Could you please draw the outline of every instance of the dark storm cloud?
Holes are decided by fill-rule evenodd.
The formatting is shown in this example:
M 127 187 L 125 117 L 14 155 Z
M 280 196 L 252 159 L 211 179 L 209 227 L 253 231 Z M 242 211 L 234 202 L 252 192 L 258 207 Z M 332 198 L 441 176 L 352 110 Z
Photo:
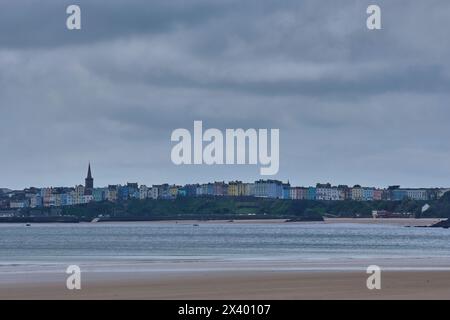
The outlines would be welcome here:
M 367 5 L 374 1 L 338 0 L 232 1 L 189 0 L 153 1 L 23 1 L 1 3 L 0 20 L 0 146 L 2 153 L 0 172 L 0 187 L 22 187 L 30 185 L 71 185 L 82 182 L 87 161 L 92 161 L 97 184 L 119 183 L 127 180 L 150 184 L 164 182 L 186 182 L 231 179 L 252 180 L 259 177 L 257 167 L 174 167 L 170 160 L 170 132 L 179 127 L 192 128 L 193 120 L 203 120 L 205 127 L 230 128 L 279 128 L 281 132 L 281 166 L 278 178 L 301 184 L 330 181 L 336 183 L 375 185 L 400 184 L 412 186 L 448 185 L 450 174 L 450 145 L 445 137 L 449 135 L 450 42 L 447 25 L 450 14 L 450 2 L 444 0 L 420 1 L 376 1 L 382 8 L 383 30 L 370 32 L 365 27 Z M 82 31 L 65 30 L 65 8 L 70 4 L 80 4 L 82 11 Z

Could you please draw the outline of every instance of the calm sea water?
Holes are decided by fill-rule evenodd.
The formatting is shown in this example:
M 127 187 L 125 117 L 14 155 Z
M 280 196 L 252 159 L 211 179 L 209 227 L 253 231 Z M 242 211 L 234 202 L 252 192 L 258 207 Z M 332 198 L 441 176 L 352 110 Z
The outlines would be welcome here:
M 354 224 L 265 224 L 201 223 L 197 226 L 183 223 L 126 223 L 106 224 L 35 224 L 30 227 L 22 225 L 0 225 L 0 264 L 40 261 L 56 262 L 72 259 L 86 260 L 111 259 L 140 259 L 160 261 L 182 259 L 307 259 L 391 257 L 420 258 L 433 257 L 446 258 L 450 257 L 450 230 L 422 228 L 406 228 L 398 226 Z

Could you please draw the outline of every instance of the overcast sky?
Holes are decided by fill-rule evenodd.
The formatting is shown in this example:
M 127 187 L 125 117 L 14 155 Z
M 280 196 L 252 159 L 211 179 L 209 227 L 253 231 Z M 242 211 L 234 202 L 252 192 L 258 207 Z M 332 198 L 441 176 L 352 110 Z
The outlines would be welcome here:
M 296 185 L 312 185 L 318 182 L 383 186 L 394 184 L 411 187 L 426 186 L 450 186 L 450 39 L 449 34 L 450 0 L 399 0 L 395 1 L 335 0 L 222 0 L 82 1 L 2 1 L 0 15 L 0 187 L 19 188 L 31 186 L 72 186 L 83 182 L 90 160 L 96 186 L 130 182 L 148 184 L 201 182 L 238 179 L 248 181 L 259 179 L 259 166 L 174 166 L 170 160 L 171 132 L 178 127 L 192 129 L 194 120 L 202 120 L 205 128 L 280 128 L 280 171 L 274 178 L 287 180 Z M 366 7 L 374 2 L 382 8 L 382 31 L 369 31 L 366 27 Z M 77 3 L 82 9 L 82 31 L 66 30 L 66 6 Z

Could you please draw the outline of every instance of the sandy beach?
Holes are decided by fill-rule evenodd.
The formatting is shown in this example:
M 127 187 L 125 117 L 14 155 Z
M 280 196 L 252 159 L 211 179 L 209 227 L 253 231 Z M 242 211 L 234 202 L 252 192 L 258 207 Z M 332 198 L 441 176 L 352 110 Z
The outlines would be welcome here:
M 156 278 L 135 275 L 129 279 L 112 274 L 102 280 L 90 278 L 84 283 L 81 290 L 68 291 L 63 282 L 58 283 L 20 284 L 0 289 L 0 299 L 186 299 L 190 300 L 201 299 L 351 299 L 450 299 L 450 271 L 437 271 L 411 272 L 393 271 L 382 273 L 382 290 L 368 290 L 366 286 L 367 275 L 362 272 L 253 272 L 204 273 L 192 275 L 175 275 Z
M 450 259 L 395 259 L 359 260 L 343 259 L 323 261 L 225 261 L 129 262 L 97 262 L 90 265 L 82 265 L 81 290 L 67 290 L 66 285 L 67 274 L 62 266 L 54 265 L 37 267 L 19 266 L 12 271 L 0 274 L 0 299 L 164 299 L 196 300 L 201 299 L 279 299 L 283 300 L 300 299 L 450 299 Z M 381 268 L 381 290 L 369 290 L 365 284 L 369 276 L 366 272 L 368 266 L 377 262 Z

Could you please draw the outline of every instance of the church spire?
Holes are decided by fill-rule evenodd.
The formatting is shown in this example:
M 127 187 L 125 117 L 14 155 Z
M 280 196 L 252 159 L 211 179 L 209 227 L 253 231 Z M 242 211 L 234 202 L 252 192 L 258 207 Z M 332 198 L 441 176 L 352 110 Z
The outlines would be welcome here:
M 91 169 L 90 162 L 89 163 L 88 168 L 88 172 L 87 177 L 88 179 L 92 179 Z
M 91 169 L 90 163 L 89 162 L 87 177 L 85 180 L 85 195 L 92 195 L 94 186 L 94 179 L 92 178 Z

